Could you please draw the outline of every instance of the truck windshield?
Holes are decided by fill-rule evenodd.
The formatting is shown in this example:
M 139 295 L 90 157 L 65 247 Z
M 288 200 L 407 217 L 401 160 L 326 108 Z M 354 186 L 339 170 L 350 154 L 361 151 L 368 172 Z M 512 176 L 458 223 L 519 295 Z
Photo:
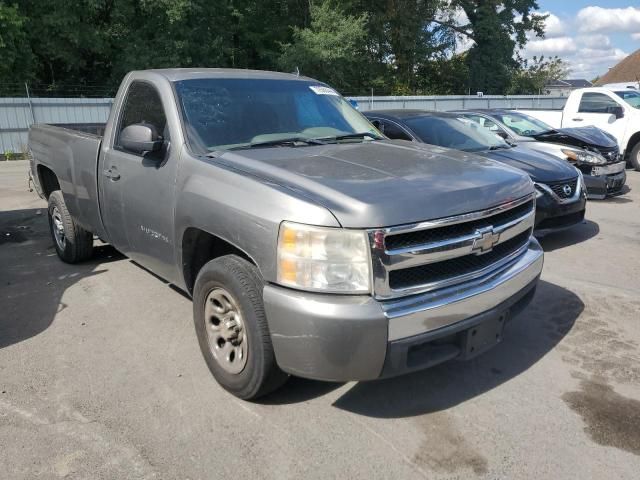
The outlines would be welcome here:
M 331 88 L 313 81 L 293 80 L 218 78 L 184 80 L 175 82 L 175 88 L 182 114 L 188 141 L 193 150 L 204 155 L 213 151 L 259 147 L 265 148 L 286 145 L 310 145 L 342 141 L 364 142 L 382 138 L 377 130 L 346 100 Z
M 528 115 L 517 112 L 499 112 L 492 115 L 497 119 L 515 132 L 516 134 L 529 137 L 553 130 L 553 127 L 543 122 Z
M 640 92 L 634 91 L 616 91 L 615 94 L 624 100 L 628 103 L 633 107 L 640 110 Z
M 426 143 L 466 151 L 480 151 L 511 147 L 503 139 L 489 130 L 464 117 L 446 116 L 422 116 L 405 118 L 406 124 Z

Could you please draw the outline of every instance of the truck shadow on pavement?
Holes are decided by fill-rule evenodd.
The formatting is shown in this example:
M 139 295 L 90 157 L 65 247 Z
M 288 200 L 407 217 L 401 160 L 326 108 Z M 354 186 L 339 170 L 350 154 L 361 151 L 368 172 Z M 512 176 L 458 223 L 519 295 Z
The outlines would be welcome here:
M 570 291 L 549 282 L 541 281 L 531 305 L 508 324 L 504 342 L 470 362 L 450 361 L 430 369 L 391 379 L 357 383 L 333 403 L 335 407 L 361 415 L 380 418 L 393 418 L 408 417 L 442 411 L 471 399 L 497 387 L 524 372 L 546 355 L 569 333 L 585 306 L 579 297 Z M 272 404 L 284 404 L 302 402 L 327 393 L 343 385 L 293 378 L 281 389 L 263 401 Z
M 549 252 L 558 249 L 563 248 L 584 242 L 598 235 L 600 231 L 599 224 L 590 220 L 585 220 L 580 224 L 568 229 L 548 234 L 538 239 L 545 252 Z
M 83 278 L 102 274 L 106 269 L 95 269 L 98 265 L 125 258 L 108 245 L 95 247 L 94 256 L 90 261 L 75 265 L 65 264 L 58 259 L 49 233 L 46 208 L 6 211 L 0 211 L 0 349 L 34 337 L 48 328 L 52 323 L 56 315 L 67 307 L 61 300 L 65 290 Z

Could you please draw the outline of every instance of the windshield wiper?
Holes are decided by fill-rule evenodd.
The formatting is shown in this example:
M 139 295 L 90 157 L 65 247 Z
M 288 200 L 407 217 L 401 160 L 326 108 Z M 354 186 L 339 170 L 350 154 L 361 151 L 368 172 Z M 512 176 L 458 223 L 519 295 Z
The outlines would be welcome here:
M 217 156 L 221 153 L 228 151 L 256 148 L 275 146 L 296 146 L 296 144 L 315 145 L 325 145 L 326 143 L 319 139 L 304 137 L 290 137 L 286 138 L 266 141 L 249 143 L 244 145 L 240 145 L 212 152 L 206 156 Z
M 355 132 L 357 133 L 352 133 L 334 136 L 328 137 L 322 137 L 317 140 L 336 141 L 350 139 L 364 139 L 366 136 L 374 140 L 381 140 L 383 137 L 370 132 Z

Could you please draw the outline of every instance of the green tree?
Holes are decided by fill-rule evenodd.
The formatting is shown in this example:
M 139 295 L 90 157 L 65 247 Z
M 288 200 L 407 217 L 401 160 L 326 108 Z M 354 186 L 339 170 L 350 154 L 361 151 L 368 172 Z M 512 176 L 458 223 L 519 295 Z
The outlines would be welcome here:
M 33 76 L 32 69 L 32 57 L 25 29 L 26 18 L 20 13 L 15 5 L 8 5 L 0 0 L 0 83 L 10 84 L 16 83 L 16 79 L 25 80 L 29 79 Z
M 310 5 L 310 25 L 306 28 L 293 27 L 292 43 L 282 44 L 283 52 L 278 63 L 283 70 L 290 71 L 298 70 L 305 75 L 315 77 L 349 93 L 361 87 L 363 70 L 366 71 L 366 57 L 363 50 L 366 36 L 365 26 L 367 18 L 366 13 L 359 16 L 346 15 L 338 7 L 326 2 Z
M 467 56 L 470 80 L 469 87 L 472 92 L 479 91 L 491 94 L 503 94 L 507 92 L 512 82 L 512 77 L 518 68 L 518 63 L 514 56 L 516 47 L 522 47 L 526 44 L 528 31 L 540 37 L 544 36 L 544 22 L 545 16 L 534 13 L 538 8 L 537 0 L 451 0 L 448 15 L 441 24 L 447 26 L 459 34 L 467 37 L 474 42 Z M 457 26 L 452 20 L 456 12 L 457 8 L 465 13 L 469 23 Z
M 389 0 L 372 2 L 364 0 L 348 0 L 340 3 L 348 14 L 355 15 L 361 13 L 367 13 L 365 46 L 364 53 L 369 59 L 368 68 L 363 74 L 369 77 L 363 81 L 363 86 L 373 87 L 377 94 L 420 94 L 425 83 L 423 74 L 429 70 L 426 66 L 435 62 L 442 63 L 453 51 L 455 44 L 455 34 L 447 27 L 434 23 L 434 19 L 440 16 L 442 9 L 447 9 L 445 0 Z
M 551 80 L 556 80 L 564 78 L 568 75 L 569 71 L 568 64 L 556 56 L 549 58 L 533 56 L 531 60 L 525 59 L 519 59 L 520 63 L 519 67 L 512 78 L 512 83 L 509 89 L 508 93 L 513 94 L 541 94 L 544 90 L 546 83 Z

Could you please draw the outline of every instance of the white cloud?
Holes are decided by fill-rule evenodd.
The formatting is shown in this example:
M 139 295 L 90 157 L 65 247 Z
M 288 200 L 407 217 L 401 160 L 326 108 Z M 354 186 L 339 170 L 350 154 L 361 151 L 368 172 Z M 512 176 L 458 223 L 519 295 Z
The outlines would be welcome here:
M 578 48 L 574 39 L 570 37 L 564 36 L 565 37 L 549 38 L 531 40 L 526 44 L 525 51 L 527 56 L 534 55 L 561 55 L 575 52 Z
M 560 18 L 548 12 L 542 12 L 549 15 L 545 22 L 545 39 L 536 38 L 532 33 L 528 33 L 528 41 L 521 54 L 524 58 L 543 55 L 547 57 L 556 56 L 567 62 L 571 71 L 569 77 L 590 79 L 604 74 L 628 54 L 624 51 L 613 46 L 610 37 L 601 32 L 613 31 L 631 31 L 634 39 L 640 40 L 640 9 L 631 7 L 624 9 L 607 9 L 599 7 L 588 7 L 581 10 L 575 18 Z M 639 25 L 633 27 L 636 16 Z
M 592 35 L 583 35 L 576 37 L 577 42 L 586 47 L 593 49 L 599 50 L 603 50 L 610 49 L 612 46 L 610 39 L 608 36 L 601 34 L 594 34 Z
M 590 6 L 580 10 L 577 15 L 576 20 L 576 24 L 581 32 L 638 32 L 640 29 L 640 8 L 631 7 L 623 8 L 604 8 L 596 6 Z
M 557 16 L 549 12 L 541 12 L 542 15 L 549 15 L 545 20 L 545 38 L 553 38 L 565 36 L 567 32 L 567 27 L 563 21 Z

